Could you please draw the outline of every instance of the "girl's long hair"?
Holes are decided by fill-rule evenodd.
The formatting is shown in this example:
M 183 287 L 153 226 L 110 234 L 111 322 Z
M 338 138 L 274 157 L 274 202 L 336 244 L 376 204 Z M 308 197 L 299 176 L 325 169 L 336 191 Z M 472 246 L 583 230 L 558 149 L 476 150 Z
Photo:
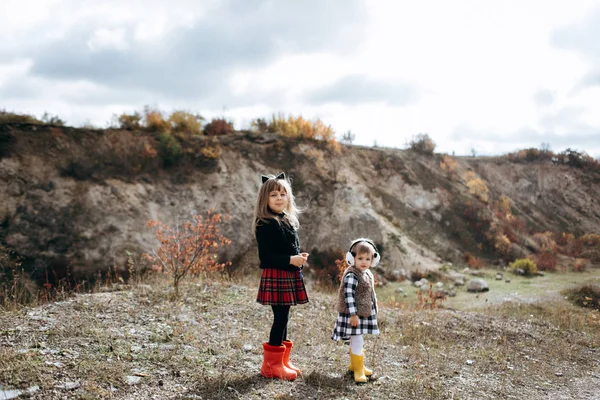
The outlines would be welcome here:
M 298 216 L 301 212 L 296 205 L 290 182 L 286 179 L 278 179 L 273 175 L 268 175 L 269 179 L 262 184 L 259 191 L 254 214 L 254 220 L 253 231 L 255 232 L 257 226 L 267 223 L 267 219 L 274 219 L 279 223 L 284 221 L 297 230 L 299 227 L 299 221 Z M 285 216 L 282 218 L 278 215 L 270 211 L 268 207 L 268 202 L 269 196 L 272 191 L 279 191 L 283 189 L 287 193 L 288 201 L 286 209 L 284 210 Z

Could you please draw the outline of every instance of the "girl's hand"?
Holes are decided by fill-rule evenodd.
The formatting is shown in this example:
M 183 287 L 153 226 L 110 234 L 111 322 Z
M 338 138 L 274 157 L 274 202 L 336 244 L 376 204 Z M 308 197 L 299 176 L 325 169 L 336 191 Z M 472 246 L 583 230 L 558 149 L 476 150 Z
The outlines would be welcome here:
M 290 264 L 295 266 L 298 267 L 302 266 L 306 260 L 308 258 L 302 255 L 295 255 L 290 257 Z
M 357 327 L 359 324 L 359 319 L 357 315 L 354 315 L 350 317 L 350 323 L 352 327 Z
M 306 262 L 309 256 L 309 253 L 305 252 L 299 254 L 305 257 L 305 260 Z

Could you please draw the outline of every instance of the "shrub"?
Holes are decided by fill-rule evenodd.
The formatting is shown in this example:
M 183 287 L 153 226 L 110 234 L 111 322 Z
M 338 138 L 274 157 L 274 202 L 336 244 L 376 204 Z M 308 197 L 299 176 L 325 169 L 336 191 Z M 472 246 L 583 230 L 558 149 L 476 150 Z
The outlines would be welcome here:
M 541 249 L 545 249 L 549 251 L 556 252 L 557 250 L 557 244 L 553 238 L 554 234 L 548 231 L 541 233 L 536 233 L 531 237 L 534 241 L 539 247 Z
M 470 253 L 465 251 L 464 255 L 465 261 L 470 268 L 475 269 L 480 269 L 482 266 L 482 261 L 478 258 L 474 256 Z
M 586 259 L 578 258 L 575 262 L 573 268 L 574 271 L 577 272 L 585 272 L 587 265 L 587 261 Z
M 600 170 L 600 162 L 587 154 L 586 152 L 580 152 L 569 148 L 564 151 L 560 153 L 556 154 L 552 161 L 557 164 L 562 164 L 571 167 L 583 169 L 584 168 L 594 170 Z
M 145 127 L 150 131 L 155 132 L 168 132 L 170 127 L 169 123 L 165 120 L 161 111 L 157 109 L 150 108 L 149 106 L 146 106 L 144 110 Z
M 564 293 L 571 302 L 581 307 L 594 308 L 592 309 L 600 310 L 600 288 L 597 284 L 593 284 L 587 283 L 570 289 L 565 291 Z
M 449 156 L 445 155 L 441 161 L 440 162 L 440 168 L 444 171 L 450 175 L 454 174 L 458 163 L 455 159 Z
M 586 246 L 591 247 L 596 246 L 600 246 L 600 235 L 591 233 L 593 234 L 585 234 L 579 238 L 582 243 Z
M 159 153 L 165 167 L 173 166 L 177 164 L 180 160 L 183 154 L 182 148 L 180 144 L 177 139 L 167 132 L 161 132 L 158 138 L 159 142 Z
M 141 129 L 141 121 L 142 117 L 139 112 L 135 112 L 132 114 L 122 114 L 117 117 L 118 124 L 121 129 L 133 130 L 137 130 Z
M 511 213 L 511 209 L 510 200 L 507 196 L 503 195 L 501 195 L 497 201 L 495 203 L 495 207 L 497 210 L 501 215 L 507 215 Z
M 159 242 L 158 247 L 151 250 L 151 256 L 154 263 L 153 268 L 169 275 L 172 280 L 175 291 L 175 296 L 178 297 L 179 293 L 178 289 L 180 281 L 189 275 L 197 275 L 201 273 L 219 271 L 224 269 L 229 263 L 217 263 L 217 252 L 219 247 L 228 245 L 232 242 L 220 234 L 220 226 L 223 220 L 222 215 L 208 210 L 205 215 L 195 215 L 190 219 L 174 227 L 169 226 L 156 220 L 147 221 L 147 227 L 153 230 L 156 238 Z
M 465 181 L 470 193 L 480 199 L 482 202 L 487 203 L 489 198 L 488 197 L 489 190 L 486 184 L 479 178 L 476 175 L 473 171 L 468 171 L 464 176 Z
M 42 122 L 33 116 L 26 114 L 20 114 L 8 112 L 4 110 L 0 110 L 0 124 L 16 123 L 27 124 L 41 124 Z
M 40 120 L 45 124 L 59 126 L 64 126 L 65 122 L 57 116 L 48 114 L 50 113 L 45 112 Z
M 523 258 L 524 259 L 518 259 L 513 262 L 509 264 L 509 270 L 514 272 L 518 269 L 523 270 L 526 276 L 531 276 L 536 275 L 538 271 L 536 263 L 532 260 Z
M 218 146 L 206 146 L 201 149 L 201 153 L 204 158 L 214 160 L 218 159 L 222 153 L 222 149 Z
M 499 254 L 505 258 L 509 258 L 511 249 L 511 242 L 506 235 L 501 233 L 495 237 L 494 244 L 496 250 Z
M 232 123 L 223 118 L 213 118 L 210 123 L 205 126 L 204 130 L 204 134 L 210 136 L 228 135 L 234 132 L 234 127 Z
M 436 146 L 435 142 L 430 138 L 428 134 L 419 133 L 413 137 L 409 143 L 410 149 L 420 153 L 432 155 Z
M 341 142 L 344 143 L 351 145 L 352 145 L 356 137 L 355 133 L 354 135 L 350 130 L 348 131 L 342 135 Z
M 263 133 L 265 133 L 269 131 L 269 125 L 267 121 L 263 118 L 258 118 L 251 121 L 251 129 L 258 132 Z
M 193 114 L 185 111 L 174 111 L 168 119 L 168 123 L 170 127 L 172 132 L 179 132 L 184 133 L 190 135 L 198 135 L 202 133 L 202 122 L 204 119 L 201 115 L 197 114 Z
M 340 269 L 344 266 L 339 262 L 340 256 L 346 254 L 340 249 L 328 249 L 321 251 L 316 248 L 312 249 L 309 261 L 310 265 L 310 270 L 315 276 L 316 280 L 320 285 L 328 287 L 334 286 L 340 282 L 339 280 L 341 276 Z
M 532 256 L 538 269 L 544 271 L 556 271 L 557 267 L 557 256 L 555 252 L 550 249 L 543 247 L 541 251 L 537 253 Z
M 335 140 L 335 132 L 331 126 L 325 124 L 319 119 L 312 121 L 300 116 L 294 117 L 293 115 L 286 118 L 281 114 L 277 115 L 273 115 L 271 120 L 268 125 L 268 131 L 273 132 L 277 132 L 284 136 L 305 139 L 310 139 L 326 141 Z
M 528 149 L 517 150 L 519 151 L 507 154 L 508 159 L 514 162 L 524 162 L 543 161 L 547 161 L 551 160 L 554 154 L 548 149 L 526 148 Z

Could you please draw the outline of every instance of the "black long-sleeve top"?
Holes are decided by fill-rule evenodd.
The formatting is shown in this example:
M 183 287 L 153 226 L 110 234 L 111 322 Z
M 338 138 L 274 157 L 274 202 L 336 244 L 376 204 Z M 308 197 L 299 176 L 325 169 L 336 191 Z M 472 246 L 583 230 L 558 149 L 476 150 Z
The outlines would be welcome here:
M 291 271 L 298 271 L 300 268 L 290 264 L 290 256 L 297 255 L 300 253 L 299 239 L 296 230 L 285 222 L 277 223 L 279 222 L 271 218 L 268 222 L 260 222 L 256 229 L 256 238 L 258 245 L 258 249 L 261 269 L 270 268 Z

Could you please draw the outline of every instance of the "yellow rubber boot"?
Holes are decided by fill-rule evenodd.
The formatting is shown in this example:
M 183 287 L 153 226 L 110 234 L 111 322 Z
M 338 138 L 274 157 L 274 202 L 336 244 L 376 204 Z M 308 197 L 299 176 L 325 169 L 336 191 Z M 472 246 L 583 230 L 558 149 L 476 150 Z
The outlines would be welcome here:
M 364 369 L 364 355 L 357 355 L 350 353 L 351 362 L 353 366 L 354 372 L 354 379 L 356 383 L 364 383 L 368 381 L 368 379 L 365 374 Z
M 365 366 L 363 364 L 364 374 L 368 377 L 372 376 L 372 373 L 373 371 L 369 369 Z M 348 367 L 348 371 L 350 372 L 354 372 L 354 365 L 352 361 L 352 357 L 351 356 L 351 361 Z M 365 351 L 363 348 L 362 354 L 365 355 Z M 350 352 L 352 356 L 351 349 L 350 351 Z

